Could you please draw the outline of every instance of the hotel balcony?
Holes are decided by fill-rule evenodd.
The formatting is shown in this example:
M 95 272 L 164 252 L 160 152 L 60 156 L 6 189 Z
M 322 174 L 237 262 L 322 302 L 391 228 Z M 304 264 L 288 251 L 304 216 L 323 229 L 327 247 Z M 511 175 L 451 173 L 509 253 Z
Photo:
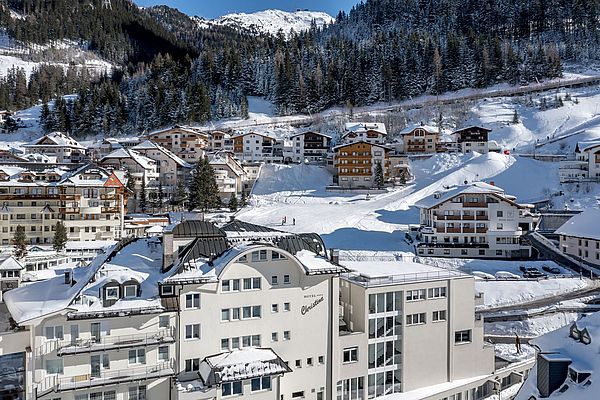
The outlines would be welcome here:
M 463 207 L 468 208 L 486 208 L 488 207 L 488 203 L 484 202 L 464 202 L 463 205 Z
M 162 363 L 135 368 L 130 368 L 122 370 L 106 371 L 102 371 L 96 374 L 91 373 L 67 377 L 52 375 L 35 384 L 36 398 L 40 398 L 52 392 L 60 393 L 66 391 L 91 388 L 130 382 L 135 382 L 174 376 L 174 360 L 170 360 Z
M 159 345 L 167 343 L 173 343 L 175 340 L 175 332 L 174 328 L 170 328 L 155 332 L 126 335 L 119 335 L 115 336 L 111 335 L 102 337 L 97 339 L 93 338 L 84 339 L 80 338 L 74 341 L 67 341 L 51 340 L 38 347 L 36 351 L 36 355 L 48 354 L 56 350 L 56 354 L 60 357 L 84 353 L 104 352 L 110 350 L 117 350 L 125 348 L 145 347 L 151 345 Z

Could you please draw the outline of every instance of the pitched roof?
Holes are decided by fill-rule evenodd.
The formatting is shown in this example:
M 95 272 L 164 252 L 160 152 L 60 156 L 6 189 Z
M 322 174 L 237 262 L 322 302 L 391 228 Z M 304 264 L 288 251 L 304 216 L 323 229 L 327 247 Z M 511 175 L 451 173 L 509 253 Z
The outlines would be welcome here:
M 464 185 L 452 187 L 443 192 L 437 192 L 422 199 L 415 204 L 416 207 L 421 208 L 431 208 L 444 202 L 461 194 L 476 194 L 480 193 L 491 194 L 497 194 L 504 195 L 504 190 L 496 186 L 491 185 L 484 182 L 475 182 L 468 185 Z
M 429 125 L 423 124 L 411 124 L 404 128 L 400 133 L 400 135 L 404 135 L 412 133 L 415 129 L 419 129 L 417 128 L 423 129 L 429 133 L 439 133 L 439 129 L 437 127 Z
M 387 131 L 386 127 L 384 123 L 368 122 L 351 122 L 345 124 L 345 130 L 348 132 L 344 136 L 351 132 L 355 133 L 371 131 L 375 131 L 387 136 Z
M 584 152 L 593 148 L 598 147 L 600 146 L 600 140 L 597 140 L 593 141 L 586 141 L 578 142 L 575 150 L 578 152 Z
M 592 208 L 588 208 L 582 212 L 573 216 L 554 232 L 559 235 L 563 235 L 589 239 L 600 240 L 600 209 Z
M 372 146 L 379 147 L 387 151 L 393 151 L 393 149 L 389 147 L 382 145 L 383 144 L 372 143 L 362 140 L 350 143 L 341 144 L 332 148 L 334 151 L 340 148 L 351 146 L 361 143 L 367 144 Z
M 13 256 L 9 256 L 4 258 L 0 259 L 0 270 L 20 270 L 24 269 L 24 268 L 23 264 L 14 257 Z
M 87 148 L 69 136 L 61 132 L 53 132 L 48 134 L 47 134 L 40 138 L 23 147 L 33 147 L 43 145 L 47 145 L 48 140 L 51 145 L 61 146 L 65 146 L 84 150 Z

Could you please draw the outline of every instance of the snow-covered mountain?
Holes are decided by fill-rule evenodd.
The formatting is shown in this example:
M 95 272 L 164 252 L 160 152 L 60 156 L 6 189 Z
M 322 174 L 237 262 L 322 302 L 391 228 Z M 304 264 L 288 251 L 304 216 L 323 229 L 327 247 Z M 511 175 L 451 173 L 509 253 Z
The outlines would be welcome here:
M 216 25 L 229 26 L 235 28 L 239 28 L 260 33 L 267 33 L 275 35 L 281 29 L 287 36 L 292 28 L 296 32 L 300 32 L 309 29 L 313 20 L 315 21 L 317 27 L 321 27 L 325 24 L 330 24 L 334 22 L 334 18 L 327 13 L 315 11 L 301 11 L 289 12 L 273 9 L 248 14 L 246 13 L 236 13 L 228 14 L 212 20 L 197 18 L 197 22 L 200 27 L 205 28 Z

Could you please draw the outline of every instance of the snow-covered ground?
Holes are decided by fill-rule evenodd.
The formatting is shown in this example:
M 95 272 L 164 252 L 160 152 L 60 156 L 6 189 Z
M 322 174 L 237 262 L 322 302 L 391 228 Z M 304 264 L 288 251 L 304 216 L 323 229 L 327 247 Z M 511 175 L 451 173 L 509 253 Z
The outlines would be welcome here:
M 523 361 L 531 358 L 535 357 L 535 350 L 532 346 L 525 344 L 521 344 L 521 351 L 522 352 L 518 353 L 515 344 L 494 344 L 496 355 L 508 361 L 513 362 Z
M 521 321 L 501 322 L 495 322 L 485 323 L 484 328 L 485 334 L 490 335 L 515 337 L 513 336 L 517 334 L 522 337 L 536 337 L 554 330 L 558 329 L 563 326 L 567 325 L 578 319 L 578 314 L 574 312 L 559 312 L 543 316 L 536 317 Z
M 484 293 L 484 305 L 481 309 L 493 307 L 510 305 L 530 302 L 538 299 L 549 298 L 568 293 L 585 288 L 591 283 L 588 279 L 570 278 L 559 278 L 536 281 L 485 281 L 476 279 L 475 287 L 477 291 Z

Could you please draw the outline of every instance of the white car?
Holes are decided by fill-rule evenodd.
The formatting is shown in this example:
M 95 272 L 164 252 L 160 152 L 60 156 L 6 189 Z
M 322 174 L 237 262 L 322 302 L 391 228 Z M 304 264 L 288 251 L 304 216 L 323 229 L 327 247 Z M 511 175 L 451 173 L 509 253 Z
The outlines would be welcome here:
M 485 280 L 493 280 L 497 278 L 493 277 L 495 276 L 481 271 L 473 271 L 472 274 L 473 275 L 477 278 Z
M 516 280 L 520 279 L 520 276 L 507 271 L 497 271 L 495 274 L 495 278 L 501 280 Z

